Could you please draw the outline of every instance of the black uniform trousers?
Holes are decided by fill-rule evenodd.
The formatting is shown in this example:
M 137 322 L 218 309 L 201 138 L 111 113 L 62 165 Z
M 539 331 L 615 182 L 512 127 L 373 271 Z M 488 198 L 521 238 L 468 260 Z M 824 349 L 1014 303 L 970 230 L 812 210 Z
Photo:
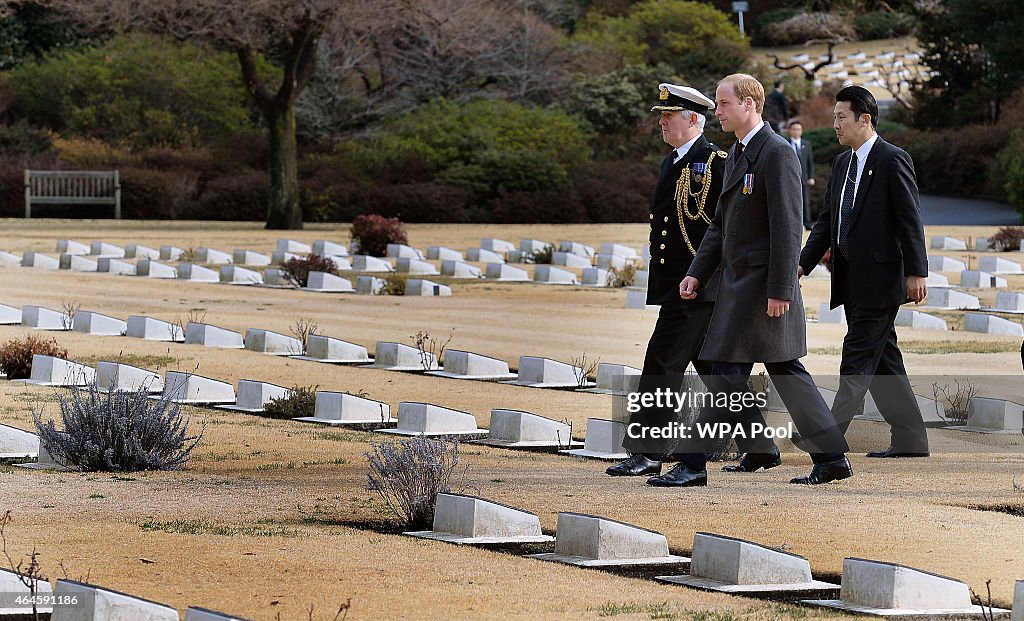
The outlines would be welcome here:
M 840 369 L 840 386 L 831 410 L 845 435 L 854 415 L 862 411 L 865 397 L 869 390 L 883 418 L 891 427 L 891 446 L 899 452 L 928 452 L 928 439 L 919 404 L 910 384 L 898 344 L 894 322 L 900 306 L 880 309 L 866 309 L 857 305 L 853 295 L 847 295 L 844 307 L 848 328 L 844 341 Z M 836 264 L 836 269 L 847 269 L 847 263 L 840 259 Z
M 814 463 L 823 463 L 839 459 L 849 449 L 844 436 L 812 378 L 799 360 L 763 363 L 802 438 L 800 447 L 809 452 Z M 743 433 L 734 437 L 739 450 L 744 453 L 768 453 L 776 448 L 774 441 L 763 434 L 755 434 L 752 429 L 755 424 L 766 425 L 761 409 L 748 401 L 748 405 L 736 411 L 726 407 L 710 407 L 702 409 L 697 424 L 711 424 L 722 421 L 744 429 Z M 730 402 L 737 402 L 742 395 L 749 392 L 747 385 L 754 363 L 714 363 L 712 383 L 708 385 L 712 391 L 730 393 Z M 701 471 L 706 469 L 709 441 L 696 437 L 696 424 L 690 438 L 680 442 L 679 461 L 692 470 Z
M 668 302 L 662 304 L 656 324 L 648 345 L 638 389 L 640 393 L 653 393 L 658 389 L 680 392 L 686 369 L 691 362 L 702 377 L 712 372 L 712 363 L 696 360 L 703 344 L 714 306 L 714 302 L 688 301 L 676 296 L 669 296 Z M 632 438 L 627 434 L 623 446 L 629 454 L 643 454 L 650 459 L 662 460 L 675 444 L 672 440 L 644 438 Z M 642 408 L 630 416 L 629 424 L 637 423 L 642 427 L 661 427 L 675 421 L 677 415 L 673 408 Z

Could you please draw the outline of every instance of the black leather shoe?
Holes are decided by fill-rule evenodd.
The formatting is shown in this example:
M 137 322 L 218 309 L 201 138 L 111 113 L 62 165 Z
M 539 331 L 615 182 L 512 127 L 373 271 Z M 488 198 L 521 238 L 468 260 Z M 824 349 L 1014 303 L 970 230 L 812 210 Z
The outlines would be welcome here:
M 696 471 L 692 470 L 680 463 L 664 474 L 660 476 L 652 477 L 647 480 L 647 485 L 661 487 L 680 487 L 703 486 L 707 486 L 707 470 Z
M 611 476 L 629 476 L 656 475 L 660 474 L 662 466 L 662 462 L 649 459 L 644 455 L 640 454 L 636 454 L 619 463 L 606 469 L 606 473 Z
M 849 478 L 853 476 L 853 470 L 848 460 L 845 456 L 832 461 L 819 464 L 815 464 L 809 476 L 793 478 L 790 483 L 795 484 L 812 485 L 816 485 Z
M 881 451 L 872 451 L 867 453 L 866 456 L 870 458 L 922 458 L 931 456 L 929 452 L 914 452 L 900 451 L 891 446 Z
M 746 453 L 741 459 L 738 464 L 723 466 L 722 472 L 755 472 L 761 469 L 767 470 L 782 464 L 781 456 L 777 446 L 773 452 L 767 453 Z

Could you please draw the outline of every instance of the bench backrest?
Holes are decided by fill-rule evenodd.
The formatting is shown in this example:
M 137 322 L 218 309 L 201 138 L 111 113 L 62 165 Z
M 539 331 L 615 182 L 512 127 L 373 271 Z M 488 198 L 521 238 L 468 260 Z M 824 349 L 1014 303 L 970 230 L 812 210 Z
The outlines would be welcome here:
M 49 171 L 25 170 L 25 217 L 30 218 L 32 204 L 84 204 L 111 205 L 115 207 L 115 217 L 121 219 L 121 189 L 118 171 Z

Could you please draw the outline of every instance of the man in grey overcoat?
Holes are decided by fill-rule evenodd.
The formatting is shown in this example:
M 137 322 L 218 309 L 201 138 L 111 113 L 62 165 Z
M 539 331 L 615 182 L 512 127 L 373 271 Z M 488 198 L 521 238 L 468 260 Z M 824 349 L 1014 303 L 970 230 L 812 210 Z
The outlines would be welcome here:
M 704 283 L 721 267 L 719 291 L 700 359 L 715 361 L 712 391 L 739 395 L 747 391 L 746 385 L 754 363 L 763 362 L 802 437 L 801 448 L 810 452 L 814 466 L 809 476 L 793 478 L 792 483 L 816 485 L 850 477 L 853 471 L 845 455 L 849 445 L 812 379 L 798 359 L 806 354 L 806 325 L 797 276 L 802 230 L 802 194 L 800 169 L 794 150 L 763 121 L 764 89 L 758 80 L 746 74 L 734 74 L 723 79 L 716 90 L 716 114 L 724 130 L 736 134 L 737 140 L 729 155 L 717 214 L 680 286 L 680 297 L 693 300 Z M 733 472 L 752 472 L 781 465 L 780 449 L 765 435 L 750 437 L 755 424 L 764 425 L 764 418 L 755 404 L 735 412 L 728 408 L 705 408 L 698 419 L 705 422 L 730 422 L 749 431 L 734 438 L 745 455 L 738 465 L 723 468 Z M 696 486 L 707 485 L 706 456 L 703 450 L 680 454 L 680 463 L 672 470 L 647 482 L 659 486 Z M 681 447 L 701 446 L 684 440 Z

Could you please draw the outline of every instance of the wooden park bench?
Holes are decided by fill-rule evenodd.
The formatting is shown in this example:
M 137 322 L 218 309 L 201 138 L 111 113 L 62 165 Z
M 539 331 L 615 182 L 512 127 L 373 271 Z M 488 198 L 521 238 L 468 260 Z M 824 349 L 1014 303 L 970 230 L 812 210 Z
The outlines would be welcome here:
M 121 218 L 121 189 L 118 171 L 51 171 L 25 170 L 25 218 L 31 218 L 32 205 L 113 205 L 116 220 Z

